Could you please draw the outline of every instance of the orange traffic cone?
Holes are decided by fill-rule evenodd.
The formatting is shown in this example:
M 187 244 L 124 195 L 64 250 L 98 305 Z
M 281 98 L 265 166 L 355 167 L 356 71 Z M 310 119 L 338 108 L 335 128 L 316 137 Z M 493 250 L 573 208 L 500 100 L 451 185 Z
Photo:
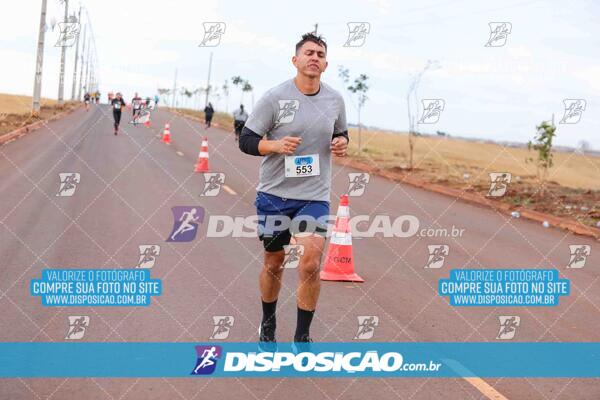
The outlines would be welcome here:
M 166 144 L 170 144 L 170 125 L 167 123 L 166 122 L 163 132 L 162 141 Z
M 352 251 L 352 242 L 351 233 L 349 225 L 349 207 L 348 194 L 341 195 L 335 226 L 333 227 L 324 268 L 320 273 L 321 280 L 332 281 L 340 281 L 363 282 L 365 281 L 354 272 L 354 263 Z
M 209 156 L 208 149 L 208 141 L 207 137 L 204 137 L 202 142 L 200 151 L 198 157 L 198 161 L 195 167 L 195 172 L 208 172 L 209 170 L 209 164 L 208 160 Z

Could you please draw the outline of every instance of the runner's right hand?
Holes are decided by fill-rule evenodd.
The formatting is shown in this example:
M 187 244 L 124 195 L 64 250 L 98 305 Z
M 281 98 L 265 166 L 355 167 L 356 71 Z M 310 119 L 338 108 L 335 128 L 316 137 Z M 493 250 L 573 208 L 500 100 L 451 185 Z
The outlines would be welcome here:
M 289 155 L 293 154 L 296 149 L 302 140 L 300 137 L 295 137 L 287 136 L 278 141 L 277 153 Z

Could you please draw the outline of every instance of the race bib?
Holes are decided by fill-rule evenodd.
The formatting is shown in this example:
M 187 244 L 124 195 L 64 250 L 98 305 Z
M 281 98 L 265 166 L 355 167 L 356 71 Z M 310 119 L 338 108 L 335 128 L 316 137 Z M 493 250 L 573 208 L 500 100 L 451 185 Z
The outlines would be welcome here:
M 116 102 L 114 103 L 114 107 L 116 110 L 120 110 L 121 108 L 121 104 L 120 102 Z
M 297 177 L 316 176 L 320 175 L 319 158 L 319 154 L 311 154 L 313 155 L 289 156 L 285 156 L 285 177 Z

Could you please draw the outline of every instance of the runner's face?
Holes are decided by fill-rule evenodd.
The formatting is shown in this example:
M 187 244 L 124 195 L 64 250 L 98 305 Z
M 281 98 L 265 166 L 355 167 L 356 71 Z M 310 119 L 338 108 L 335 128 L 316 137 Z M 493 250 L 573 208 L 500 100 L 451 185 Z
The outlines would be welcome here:
M 326 49 L 316 43 L 308 41 L 298 51 L 296 55 L 292 59 L 293 64 L 295 65 L 299 73 L 303 74 L 309 77 L 319 77 L 325 70 L 328 64 L 326 58 Z

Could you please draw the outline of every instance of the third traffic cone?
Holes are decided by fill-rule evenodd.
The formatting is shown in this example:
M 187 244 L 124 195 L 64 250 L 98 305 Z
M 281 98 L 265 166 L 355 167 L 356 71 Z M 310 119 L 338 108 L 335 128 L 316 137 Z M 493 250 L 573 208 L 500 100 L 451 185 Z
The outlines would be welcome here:
M 332 281 L 364 282 L 364 279 L 355 273 L 354 268 L 351 233 L 349 223 L 349 207 L 348 194 L 341 195 L 335 226 L 333 227 L 324 268 L 320 273 L 321 280 Z
M 209 165 L 208 160 L 209 156 L 208 149 L 208 141 L 207 137 L 204 137 L 202 142 L 200 151 L 198 157 L 198 161 L 195 167 L 195 172 L 205 172 L 209 171 Z
M 163 132 L 162 141 L 167 144 L 170 144 L 170 125 L 167 123 L 164 128 Z

